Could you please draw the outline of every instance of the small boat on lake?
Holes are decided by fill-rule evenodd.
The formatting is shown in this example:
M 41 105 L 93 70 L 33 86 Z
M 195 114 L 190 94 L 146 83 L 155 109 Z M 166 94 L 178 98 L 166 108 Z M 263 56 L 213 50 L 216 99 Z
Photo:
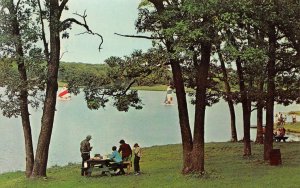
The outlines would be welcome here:
M 72 99 L 71 98 L 71 96 L 67 88 L 67 87 L 64 86 L 60 92 L 59 92 L 58 96 L 58 100 L 63 100 L 64 101 Z

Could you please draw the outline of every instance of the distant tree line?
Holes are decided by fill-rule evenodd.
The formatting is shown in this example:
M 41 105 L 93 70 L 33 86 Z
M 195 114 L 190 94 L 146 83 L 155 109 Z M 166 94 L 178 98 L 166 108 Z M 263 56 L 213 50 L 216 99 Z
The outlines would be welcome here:
M 58 75 L 58 80 L 62 82 L 68 82 L 73 79 L 79 82 L 75 85 L 81 85 L 85 84 L 86 77 L 102 78 L 105 75 L 112 70 L 113 65 L 118 63 L 121 61 L 125 64 L 134 64 L 131 62 L 135 61 L 136 65 L 145 63 L 143 65 L 149 67 L 150 61 L 155 61 L 154 63 L 159 67 L 154 70 L 148 70 L 150 74 L 144 73 L 144 76 L 140 76 L 135 82 L 132 86 L 151 86 L 160 84 L 165 85 L 169 84 L 171 77 L 171 73 L 168 65 L 163 64 L 164 59 L 155 59 L 152 52 L 151 58 L 149 54 L 151 50 L 151 48 L 148 52 L 144 53 L 140 51 L 136 51 L 133 56 L 124 56 L 123 58 L 119 57 L 111 57 L 106 60 L 104 64 L 93 64 L 79 63 L 65 62 L 61 62 Z M 158 51 L 155 55 L 159 56 Z M 136 75 L 132 75 L 133 78 Z M 131 74 L 130 72 L 127 74 Z

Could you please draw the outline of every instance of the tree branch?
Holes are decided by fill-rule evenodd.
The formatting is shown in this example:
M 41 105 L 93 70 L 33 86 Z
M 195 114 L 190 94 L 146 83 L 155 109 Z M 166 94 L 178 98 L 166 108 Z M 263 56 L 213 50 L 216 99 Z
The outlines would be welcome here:
M 122 94 L 123 95 L 127 94 L 126 93 L 136 81 L 135 78 L 132 82 L 131 80 L 131 83 L 130 83 Z
M 102 35 L 99 34 L 92 31 L 87 24 L 86 20 L 87 14 L 86 16 L 86 12 L 85 10 L 83 15 L 77 14 L 79 13 L 73 13 L 76 15 L 82 18 L 84 22 L 85 23 L 83 23 L 79 21 L 74 18 L 68 18 L 61 22 L 61 26 L 60 27 L 62 28 L 64 24 L 70 23 L 74 23 L 83 27 L 86 29 L 86 32 L 80 33 L 81 34 L 87 33 L 90 34 L 95 35 L 99 37 L 100 37 L 101 41 L 98 48 L 100 52 L 101 48 L 101 47 L 103 43 L 103 39 Z
M 42 39 L 44 46 L 44 53 L 46 57 L 47 62 L 49 62 L 50 53 L 49 51 L 48 44 L 46 40 L 45 29 L 43 19 L 42 10 L 40 0 L 36 1 L 38 2 L 40 18 L 42 29 Z
M 126 35 L 115 33 L 113 34 L 124 37 L 137 38 L 152 39 L 157 40 L 161 40 L 164 38 L 162 37 L 151 37 L 147 36 L 135 35 Z
M 63 1 L 59 6 L 59 13 L 61 16 L 63 9 L 64 9 L 66 5 L 69 0 L 63 0 Z
M 16 14 L 19 7 L 19 5 L 21 1 L 22 0 L 18 0 L 17 4 L 16 2 L 15 10 L 14 10 L 15 12 Z
M 61 55 L 60 60 L 61 60 L 64 54 L 68 52 L 69 51 L 64 51 Z

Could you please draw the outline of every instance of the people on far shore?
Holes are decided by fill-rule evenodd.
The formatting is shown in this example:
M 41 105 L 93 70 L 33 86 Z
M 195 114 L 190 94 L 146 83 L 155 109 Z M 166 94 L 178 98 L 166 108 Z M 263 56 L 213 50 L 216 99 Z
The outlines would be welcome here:
M 296 114 L 292 114 L 292 123 L 296 123 L 297 122 L 296 118 Z

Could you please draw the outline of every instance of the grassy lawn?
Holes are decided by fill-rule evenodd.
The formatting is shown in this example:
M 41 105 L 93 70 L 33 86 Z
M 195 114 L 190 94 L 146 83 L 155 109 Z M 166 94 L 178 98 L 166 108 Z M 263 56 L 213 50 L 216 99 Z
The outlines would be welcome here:
M 136 90 L 140 90 L 151 91 L 166 91 L 167 87 L 166 85 L 157 85 L 153 86 L 135 86 L 130 89 Z
M 295 114 L 299 116 L 300 116 L 300 111 L 292 111 L 287 113 L 290 114 L 288 115 Z
M 205 163 L 206 174 L 202 177 L 195 175 L 184 176 L 180 174 L 182 163 L 182 154 L 181 145 L 155 146 L 143 149 L 143 156 L 140 163 L 142 174 L 139 176 L 130 175 L 126 176 L 115 176 L 111 177 L 101 176 L 95 173 L 92 177 L 88 178 L 80 176 L 80 164 L 74 164 L 63 167 L 52 167 L 47 171 L 48 179 L 27 180 L 22 172 L 7 173 L 0 175 L 0 187 L 59 187 L 63 188 L 74 187 L 99 187 L 103 188 L 107 187 L 138 188 L 142 187 L 159 188 L 163 187 L 170 188 L 177 188 L 188 187 L 186 188 L 200 187 L 211 188 L 209 187 L 219 188 L 227 187 L 234 188 L 247 187 L 251 188 L 256 187 L 264 188 L 273 187 L 288 187 L 299 187 L 300 181 L 299 175 L 300 173 L 300 142 L 292 142 L 288 143 L 274 143 L 274 148 L 280 148 L 283 165 L 277 166 L 271 166 L 266 162 L 262 158 L 263 145 L 252 144 L 252 156 L 249 158 L 242 157 L 243 143 L 210 143 L 206 144 Z
M 289 132 L 300 133 L 300 111 L 292 111 L 287 113 L 290 115 L 295 114 L 297 115 L 297 122 L 293 124 L 294 123 L 289 122 L 284 125 L 285 129 Z
M 300 122 L 299 122 L 293 124 L 289 122 L 290 123 L 285 124 L 284 127 L 286 130 L 287 131 L 289 132 L 300 133 Z

